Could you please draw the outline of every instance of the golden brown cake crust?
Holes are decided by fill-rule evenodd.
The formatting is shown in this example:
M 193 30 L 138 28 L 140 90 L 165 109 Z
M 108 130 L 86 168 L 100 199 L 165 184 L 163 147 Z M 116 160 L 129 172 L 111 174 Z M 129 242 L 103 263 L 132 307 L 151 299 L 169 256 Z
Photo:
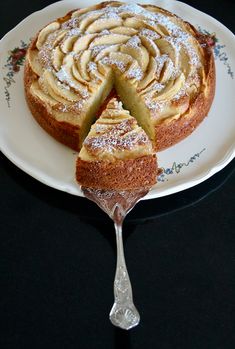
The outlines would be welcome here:
M 85 187 L 96 188 L 122 190 L 130 190 L 145 187 L 147 188 L 152 186 L 156 183 L 157 171 L 157 161 L 155 155 L 148 155 L 150 156 L 145 156 L 134 159 L 122 160 L 118 160 L 114 162 L 102 161 L 84 161 L 79 158 L 77 159 L 76 174 L 76 178 L 79 183 L 80 184 Z

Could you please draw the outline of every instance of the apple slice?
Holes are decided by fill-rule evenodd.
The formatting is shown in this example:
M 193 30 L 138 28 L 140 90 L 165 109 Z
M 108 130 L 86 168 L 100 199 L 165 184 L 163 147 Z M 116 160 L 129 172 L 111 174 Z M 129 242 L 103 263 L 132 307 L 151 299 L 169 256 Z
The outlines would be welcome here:
M 150 38 L 140 34 L 139 36 L 141 40 L 142 45 L 143 45 L 152 56 L 155 57 L 160 55 L 160 53 L 159 49 L 153 40 Z
M 52 90 L 58 97 L 61 97 L 69 101 L 78 101 L 80 98 L 80 96 L 71 91 L 69 88 L 65 87 L 62 83 L 58 83 L 58 81 L 52 71 L 46 70 L 45 70 L 43 74 L 43 78 L 45 82 Z
M 183 73 L 182 73 L 174 80 L 170 80 L 166 87 L 159 92 L 155 98 L 155 100 L 159 101 L 162 100 L 171 100 L 179 91 L 183 86 L 185 82 L 185 77 Z
M 90 62 L 91 58 L 91 50 L 85 50 L 79 54 L 75 56 L 74 55 L 75 61 L 76 63 L 79 71 L 82 78 L 88 81 L 90 80 L 90 78 L 87 72 L 87 64 Z
M 59 46 L 57 46 L 52 52 L 52 64 L 56 71 L 58 71 L 60 68 L 62 64 L 64 58 L 64 54 L 61 50 Z
M 140 30 L 138 29 L 143 28 L 144 24 L 141 20 L 134 17 L 129 17 L 128 19 L 127 17 L 123 24 L 126 27 L 134 28 L 135 29 Z
M 47 104 L 52 107 L 58 104 L 58 100 L 55 99 L 46 93 L 43 92 L 39 85 L 38 81 L 35 81 L 31 84 L 30 89 L 31 94 L 35 96 L 41 100 L 42 102 Z
M 48 36 L 48 35 L 57 30 L 60 28 L 60 24 L 57 22 L 52 22 L 41 30 L 38 36 L 37 43 L 36 42 L 36 46 L 39 50 L 42 47 Z
M 141 90 L 145 88 L 148 85 L 155 79 L 156 75 L 157 68 L 157 64 L 156 60 L 152 57 L 150 57 L 150 61 L 148 66 L 148 70 L 147 70 L 144 78 L 140 81 L 138 85 L 138 89 Z
M 102 59 L 102 58 L 106 56 L 111 52 L 117 52 L 119 48 L 119 45 L 117 44 L 115 45 L 108 45 L 104 46 L 104 47 L 95 57 L 94 61 L 97 62 Z M 95 47 L 94 48 L 95 50 Z
M 106 45 L 119 44 L 124 43 L 128 41 L 130 37 L 128 35 L 116 34 L 110 33 L 112 34 L 101 35 L 96 37 L 90 45 L 90 48 L 95 47 L 93 46 Z
M 38 55 L 38 50 L 28 50 L 27 56 L 31 67 L 34 73 L 35 73 L 39 76 L 41 76 L 43 73 L 43 69 L 40 63 Z
M 141 41 L 138 36 L 133 36 L 126 44 L 121 47 L 120 51 L 129 55 L 136 59 L 140 66 L 143 72 L 145 71 L 148 65 L 149 61 L 149 54 L 145 47 L 141 44 Z
M 117 26 L 117 27 L 110 30 L 111 33 L 118 34 L 126 35 L 130 36 L 135 35 L 139 32 L 135 29 L 130 27 L 121 26 Z
M 91 41 L 98 35 L 96 34 L 87 34 L 78 38 L 76 42 L 75 42 L 73 46 L 73 50 L 75 53 L 79 53 L 77 52 L 82 51 L 88 49 L 89 46 Z
M 87 32 L 90 33 L 97 33 L 102 31 L 102 30 L 114 28 L 122 25 L 122 19 L 118 17 L 116 18 L 99 18 L 89 25 L 86 29 Z
M 67 53 L 71 52 L 73 48 L 74 44 L 77 40 L 78 36 L 76 35 L 72 36 L 70 36 L 66 37 L 60 45 L 61 51 L 66 54 Z
M 81 18 L 79 24 L 79 28 L 83 31 L 85 31 L 86 28 L 97 19 L 103 14 L 100 12 L 92 12 L 89 14 L 85 14 L 85 16 L 81 16 Z

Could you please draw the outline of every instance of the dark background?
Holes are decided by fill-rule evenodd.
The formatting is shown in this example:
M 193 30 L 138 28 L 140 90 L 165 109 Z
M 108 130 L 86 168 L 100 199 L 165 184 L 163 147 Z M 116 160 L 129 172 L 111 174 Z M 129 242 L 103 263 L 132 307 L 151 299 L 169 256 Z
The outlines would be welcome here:
M 109 348 L 126 348 L 193 349 L 203 348 L 226 349 L 235 347 L 235 179 L 235 161 L 231 162 L 225 169 L 200 185 L 177 194 L 140 203 L 126 220 L 124 227 L 125 253 L 134 291 L 134 299 L 141 315 L 141 324 L 129 332 L 122 331 L 113 327 L 109 322 L 108 315 L 113 302 L 113 281 L 115 269 L 115 238 L 112 222 L 93 204 L 84 199 L 68 195 L 43 185 L 18 169 L 0 153 L 0 348 L 26 349 L 31 348 L 80 348 L 84 349 Z M 8 0 L 1 3 L 0 22 L 0 33 L 1 37 L 27 15 L 53 2 L 38 0 Z M 235 1 L 196 1 L 185 1 L 218 19 L 235 33 L 234 17 Z

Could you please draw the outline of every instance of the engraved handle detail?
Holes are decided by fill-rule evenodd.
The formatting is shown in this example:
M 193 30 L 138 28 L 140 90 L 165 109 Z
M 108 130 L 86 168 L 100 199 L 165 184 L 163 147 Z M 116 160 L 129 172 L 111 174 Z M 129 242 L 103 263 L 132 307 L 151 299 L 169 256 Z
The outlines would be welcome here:
M 138 325 L 140 318 L 139 314 L 133 302 L 132 289 L 129 277 L 126 266 L 123 248 L 122 233 L 122 223 L 114 223 L 116 232 L 117 254 L 117 262 L 115 278 L 114 283 L 114 304 L 112 308 L 109 316 L 112 324 L 121 328 L 128 330 Z

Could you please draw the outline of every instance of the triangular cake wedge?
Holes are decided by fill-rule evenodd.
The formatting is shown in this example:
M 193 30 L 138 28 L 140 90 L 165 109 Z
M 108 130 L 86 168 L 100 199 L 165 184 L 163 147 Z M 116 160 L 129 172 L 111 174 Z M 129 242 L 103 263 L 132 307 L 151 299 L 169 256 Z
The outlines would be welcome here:
M 85 187 L 101 189 L 124 190 L 131 190 L 141 188 L 150 188 L 156 183 L 157 173 L 157 164 L 156 155 L 153 150 L 152 144 L 144 130 L 138 125 L 136 119 L 130 115 L 129 111 L 123 109 L 122 103 L 113 98 L 109 102 L 98 120 L 92 125 L 91 129 L 84 142 L 77 161 L 76 168 L 76 179 L 79 184 Z

